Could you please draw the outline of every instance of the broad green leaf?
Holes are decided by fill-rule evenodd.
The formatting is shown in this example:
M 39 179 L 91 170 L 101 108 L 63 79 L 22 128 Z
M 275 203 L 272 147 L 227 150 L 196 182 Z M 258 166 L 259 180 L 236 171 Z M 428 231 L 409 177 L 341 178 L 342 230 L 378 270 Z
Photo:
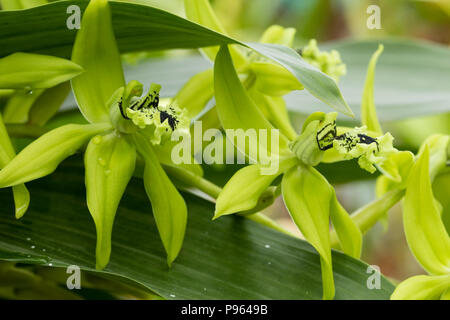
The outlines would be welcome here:
M 270 185 L 276 177 L 297 163 L 296 158 L 291 158 L 281 162 L 278 169 L 275 174 L 267 175 L 262 174 L 263 166 L 259 164 L 250 165 L 243 168 L 236 172 L 226 184 L 217 198 L 216 203 L 215 218 L 225 215 L 236 213 L 252 209 L 258 204 L 258 201 L 263 193 Z
M 413 166 L 410 173 L 403 203 L 403 217 L 405 233 L 408 244 L 415 257 L 425 270 L 434 275 L 448 274 L 450 270 L 450 238 L 441 219 L 432 191 L 429 170 L 430 155 L 428 145 L 425 146 L 416 162 Z
M 318 99 L 324 102 L 329 106 L 337 111 L 349 116 L 354 116 L 352 111 L 345 101 L 335 81 L 330 77 L 314 67 L 305 62 L 299 54 L 290 48 L 283 46 L 272 44 L 249 43 L 248 46 L 263 55 L 273 60 L 283 66 L 295 76 L 305 88 L 311 94 Z
M 109 111 L 107 108 L 107 103 L 113 93 L 119 88 L 125 85 L 125 82 L 120 57 L 112 27 L 110 7 L 107 0 L 91 0 L 83 15 L 82 22 L 82 27 L 78 30 L 72 53 L 72 61 L 82 66 L 85 71 L 81 76 L 73 79 L 71 83 L 76 100 L 81 111 L 88 121 L 93 122 L 104 122 L 109 121 Z
M 24 90 L 16 91 L 13 96 L 9 98 L 7 103 L 3 111 L 3 118 L 6 123 L 23 123 L 28 122 L 29 112 L 33 105 L 40 96 L 45 90 L 40 89 L 29 92 Z
M 52 88 L 45 90 L 39 97 L 33 105 L 30 110 L 29 115 L 29 123 L 35 125 L 42 126 L 48 122 L 57 112 L 67 97 L 70 91 L 70 82 L 64 82 Z
M 302 233 L 305 238 L 318 252 L 320 256 L 322 275 L 323 299 L 332 299 L 335 294 L 335 289 L 333 276 L 331 250 L 329 233 L 330 205 L 330 200 L 332 196 L 332 192 L 325 178 L 312 167 L 303 165 L 298 165 L 285 173 L 282 180 L 282 192 L 284 201 L 289 212 L 295 223 Z
M 34 54 L 17 52 L 0 59 L 0 89 L 19 89 L 26 90 L 43 89 L 51 87 L 63 82 L 69 80 L 83 72 L 82 68 L 74 62 L 56 57 Z
M 272 154 L 270 147 L 278 142 L 271 139 L 271 130 L 275 128 L 265 119 L 262 113 L 248 95 L 240 81 L 234 68 L 228 48 L 224 45 L 217 55 L 214 68 L 214 83 L 217 112 L 223 128 L 236 130 L 240 129 L 244 131 L 252 130 L 256 133 L 254 136 L 248 135 L 248 143 L 245 150 L 240 150 L 256 162 L 262 157 L 270 157 Z M 279 153 L 282 154 L 288 152 L 287 145 L 287 140 L 281 133 L 279 136 Z M 266 130 L 267 136 L 267 143 L 265 147 L 258 137 L 261 129 Z
M 334 189 L 330 184 L 330 188 L 332 191 L 332 195 L 330 201 L 330 217 L 340 243 L 341 249 L 347 254 L 351 256 L 356 258 L 360 258 L 362 249 L 362 234 L 358 227 L 352 219 L 348 213 L 339 202 L 337 198 Z
M 183 198 L 176 189 L 160 165 L 158 159 L 149 142 L 142 136 L 136 135 L 135 139 L 139 152 L 145 161 L 145 168 L 143 176 L 145 189 L 152 206 L 154 216 L 159 233 L 167 255 L 167 262 L 170 267 L 180 252 L 183 242 L 186 228 L 187 218 L 187 210 L 185 202 Z
M 188 110 L 188 116 L 192 118 L 198 115 L 204 108 L 208 102 L 212 98 L 214 93 L 213 74 L 213 69 L 209 69 L 197 74 L 188 81 L 181 89 L 176 95 L 173 100 L 179 107 Z
M 170 13 L 147 5 L 140 4 L 111 1 L 110 5 L 114 23 L 114 32 L 121 53 L 149 50 L 162 50 L 178 48 L 195 48 L 215 46 L 227 43 L 236 43 L 236 41 L 226 36 Z M 63 1 L 52 2 L 47 5 L 20 11 L 0 11 L 0 57 L 16 52 L 36 52 L 70 58 L 76 32 L 67 28 L 66 23 L 68 16 L 66 12 L 67 7 L 71 5 L 78 5 L 83 13 L 90 2 L 83 0 Z M 42 21 L 46 21 L 45 25 Z
M 187 18 L 192 21 L 197 23 L 210 29 L 218 32 L 222 34 L 226 34 L 225 30 L 216 16 L 208 0 L 185 0 L 184 5 Z M 237 48 L 231 47 L 230 50 L 233 60 L 237 66 L 241 66 L 245 64 L 246 60 L 244 56 Z M 200 50 L 213 62 L 219 50 L 219 47 L 209 47 Z
M 16 156 L 15 151 L 7 132 L 0 113 L 0 169 L 2 169 Z M 17 219 L 21 218 L 27 210 L 29 205 L 30 200 L 30 196 L 28 191 L 24 184 L 20 184 L 12 187 L 15 206 L 15 215 Z
M 450 288 L 450 275 L 434 276 L 418 275 L 420 276 L 415 276 L 408 279 L 399 284 L 391 296 L 391 300 L 437 300 L 441 299 L 442 295 Z
M 117 209 L 126 187 L 131 178 L 134 171 L 136 160 L 136 149 L 133 142 L 127 138 L 113 132 L 105 135 L 98 135 L 91 139 L 85 152 L 86 184 L 87 204 L 92 217 L 95 223 L 97 236 L 96 255 L 96 269 L 102 269 L 108 264 L 111 252 L 111 240 L 114 221 Z
M 51 263 L 50 271 L 60 267 L 64 270 L 70 265 L 78 265 L 83 271 L 94 271 L 99 275 L 110 275 L 139 284 L 168 299 L 320 299 L 322 295 L 319 256 L 313 248 L 304 241 L 280 233 L 238 216 L 228 216 L 211 222 L 215 205 L 188 194 L 183 194 L 189 209 L 189 216 L 183 249 L 171 269 L 167 268 L 166 258 L 146 194 L 142 191 L 142 179 L 132 178 L 127 188 L 116 215 L 110 263 L 104 271 L 95 270 L 95 227 L 85 204 L 84 169 L 78 156 L 69 158 L 51 176 L 28 183 L 31 192 L 34 196 L 27 215 L 23 216 L 23 221 L 16 221 L 11 215 L 13 204 L 9 190 L 0 190 L 0 253 L 0 259 L 47 266 Z M 336 290 L 335 299 L 389 299 L 394 287 L 385 277 L 381 275 L 381 290 L 367 290 L 367 264 L 338 252 L 332 251 Z
M 0 171 L 0 188 L 16 185 L 42 177 L 53 172 L 62 160 L 73 154 L 82 146 L 87 142 L 90 137 L 110 128 L 110 124 L 81 125 L 69 124 L 53 130 L 43 135 L 23 149 L 21 152 Z
M 379 57 L 383 51 L 384 48 L 383 45 L 379 45 L 378 49 L 373 55 L 369 63 L 361 104 L 361 124 L 367 126 L 367 129 L 381 134 L 383 133 L 376 111 L 374 93 L 374 81 L 376 64 Z

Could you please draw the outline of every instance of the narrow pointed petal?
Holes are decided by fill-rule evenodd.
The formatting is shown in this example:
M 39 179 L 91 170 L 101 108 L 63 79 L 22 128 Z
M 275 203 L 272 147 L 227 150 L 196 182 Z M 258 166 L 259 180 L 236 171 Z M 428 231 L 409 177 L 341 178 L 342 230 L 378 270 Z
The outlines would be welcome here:
M 97 236 L 96 255 L 96 269 L 102 269 L 108 264 L 111 252 L 111 237 L 115 215 L 120 201 L 128 183 L 131 178 L 134 171 L 136 159 L 136 150 L 134 144 L 130 142 L 124 137 L 114 132 L 105 135 L 98 135 L 91 139 L 86 150 L 85 156 L 87 204 L 96 227 Z
M 337 235 L 342 251 L 347 254 L 359 260 L 361 254 L 362 248 L 362 234 L 358 227 L 347 212 L 342 206 L 339 202 L 336 196 L 334 189 L 330 186 L 332 191 L 332 195 L 330 205 L 330 214 L 331 220 Z
M 332 268 L 331 248 L 329 235 L 330 203 L 332 192 L 326 180 L 318 171 L 311 167 L 302 165 L 298 165 L 284 174 L 282 181 L 282 195 L 287 208 L 293 220 L 302 233 L 306 240 L 317 250 L 320 255 L 322 273 L 323 295 L 323 299 L 333 299 L 335 291 Z
M 13 96 L 9 98 L 3 111 L 3 117 L 5 123 L 27 123 L 29 116 L 29 112 L 33 105 L 45 90 L 39 89 L 31 92 L 23 91 L 25 90 L 16 91 Z
M 374 98 L 374 80 L 376 64 L 379 57 L 383 51 L 384 48 L 383 45 L 379 45 L 378 49 L 373 55 L 369 63 L 361 105 L 361 117 L 362 125 L 366 125 L 368 130 L 373 131 L 379 134 L 383 132 L 377 116 Z
M 261 195 L 270 185 L 276 177 L 297 163 L 295 157 L 281 163 L 276 173 L 271 175 L 262 175 L 261 170 L 263 166 L 259 164 L 251 165 L 245 167 L 236 172 L 223 188 L 216 201 L 216 206 L 214 219 L 215 219 L 223 215 L 227 215 L 252 209 L 257 205 Z
M 20 219 L 26 212 L 28 208 L 30 201 L 30 195 L 28 190 L 24 184 L 20 184 L 12 187 L 13 191 L 14 200 L 15 206 L 15 215 L 16 219 Z
M 29 115 L 29 123 L 35 125 L 42 126 L 48 122 L 58 111 L 67 97 L 70 92 L 70 82 L 64 82 L 52 88 L 45 90 L 39 97 L 33 105 L 30 110 Z
M 429 174 L 430 168 L 430 154 L 428 145 L 425 146 L 416 162 L 413 166 L 410 173 L 403 203 L 403 217 L 405 233 L 408 244 L 415 257 L 425 270 L 434 275 L 450 274 L 450 238 L 443 223 L 439 210 L 432 192 L 432 188 Z
M 104 122 L 109 121 L 109 111 L 107 107 L 108 100 L 117 89 L 125 85 L 124 77 L 119 53 L 116 42 L 112 26 L 110 8 L 107 0 L 91 0 L 84 13 L 81 23 L 82 27 L 77 33 L 72 53 L 72 60 L 84 68 L 85 72 L 79 77 L 72 80 L 72 88 L 79 107 L 86 119 L 91 122 Z
M 0 171 L 0 188 L 16 185 L 42 177 L 53 172 L 62 160 L 73 154 L 82 146 L 86 143 L 91 136 L 104 131 L 110 128 L 110 124 L 81 125 L 69 124 L 50 131 L 31 143 L 26 147 Z
M 0 115 L 0 168 L 2 168 L 8 164 L 15 156 L 15 151 L 10 140 L 2 119 L 1 114 Z M 17 219 L 21 218 L 24 215 L 28 208 L 30 200 L 30 196 L 28 191 L 24 184 L 20 184 L 12 187 L 15 205 L 15 215 Z
M 187 115 L 189 118 L 193 118 L 198 115 L 204 108 L 211 99 L 214 93 L 213 74 L 213 69 L 209 69 L 197 74 L 190 79 L 182 88 L 177 94 L 174 99 L 174 103 L 180 107 L 189 111 Z
M 25 53 L 15 53 L 0 59 L 0 88 L 5 89 L 32 90 L 49 88 L 61 83 L 69 80 L 83 72 L 83 69 L 77 64 L 69 60 L 50 56 Z
M 278 142 L 269 140 L 271 130 L 275 128 L 269 122 L 248 95 L 238 77 L 229 52 L 227 47 L 223 45 L 217 55 L 214 68 L 214 82 L 216 103 L 216 107 L 219 118 L 224 129 L 229 129 L 256 130 L 265 129 L 268 137 L 266 146 L 262 145 L 261 140 L 257 136 L 253 137 L 249 137 L 249 147 L 245 150 L 240 150 L 254 160 L 258 160 L 260 153 L 272 155 L 271 146 Z M 280 133 L 279 138 L 279 153 L 290 154 L 287 138 Z M 264 148 L 268 149 L 261 152 Z
M 450 275 L 435 276 L 419 275 L 420 276 L 415 276 L 408 279 L 399 284 L 391 296 L 391 300 L 437 300 L 441 299 L 444 294 L 450 289 Z
M 167 255 L 167 262 L 170 267 L 180 252 L 183 242 L 186 228 L 187 218 L 187 208 L 183 198 L 174 186 L 162 168 L 152 147 L 148 141 L 142 135 L 136 135 L 135 138 L 138 150 L 145 161 L 145 168 L 143 177 L 145 189 L 151 203 L 154 216 L 161 239 Z

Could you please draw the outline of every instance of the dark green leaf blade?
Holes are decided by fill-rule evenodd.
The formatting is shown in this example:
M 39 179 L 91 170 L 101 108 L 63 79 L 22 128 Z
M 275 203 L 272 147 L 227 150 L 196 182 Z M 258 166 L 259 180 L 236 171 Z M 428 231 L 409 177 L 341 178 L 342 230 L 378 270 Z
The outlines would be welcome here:
M 236 43 L 236 41 L 221 34 L 165 11 L 145 5 L 121 2 L 110 1 L 114 31 L 118 44 L 121 53 L 143 50 L 158 50 L 178 48 L 196 48 L 231 43 Z M 66 12 L 67 7 L 71 5 L 78 5 L 83 13 L 89 1 L 59 1 L 26 10 L 12 11 L 0 11 L 0 58 L 14 52 L 25 52 L 44 53 L 69 58 L 77 29 L 69 30 L 66 25 L 66 21 L 69 16 Z
M 214 208 L 212 204 L 191 196 L 185 195 L 189 211 L 188 226 L 183 249 L 170 270 L 167 266 L 165 253 L 155 226 L 141 180 L 132 179 L 117 214 L 113 236 L 111 261 L 107 268 L 101 272 L 120 276 L 141 284 L 168 299 L 320 299 L 322 295 L 320 267 L 318 254 L 307 243 L 266 228 L 240 217 L 227 217 L 211 222 Z M 20 221 L 14 220 L 12 200 L 8 190 L 1 190 L 0 199 L 2 206 L 0 210 L 0 250 L 17 254 L 1 254 L 0 259 L 43 264 L 43 256 L 48 256 L 47 264 L 62 267 L 73 264 L 79 265 L 84 270 L 95 271 L 95 230 L 85 203 L 84 172 L 78 161 L 69 158 L 54 174 L 29 184 L 32 200 L 28 214 Z M 366 286 L 368 276 L 366 264 L 333 251 L 333 263 L 336 287 L 336 299 L 388 299 L 394 288 L 383 276 L 380 290 L 369 290 Z

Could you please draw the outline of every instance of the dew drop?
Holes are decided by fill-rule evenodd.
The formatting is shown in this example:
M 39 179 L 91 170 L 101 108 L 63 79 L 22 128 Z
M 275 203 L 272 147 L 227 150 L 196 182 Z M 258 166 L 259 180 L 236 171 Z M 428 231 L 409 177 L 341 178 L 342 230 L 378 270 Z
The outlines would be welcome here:
M 32 244 L 31 249 L 35 249 L 35 246 L 33 245 Z
M 270 248 L 270 245 L 267 244 L 266 243 L 265 248 Z
M 101 166 L 105 166 L 106 165 L 106 161 L 102 158 L 98 158 L 98 162 Z
M 30 241 L 32 239 L 29 237 L 25 239 L 28 241 Z
M 45 248 L 41 250 L 44 252 L 47 250 Z
M 102 141 L 102 137 L 97 135 L 98 136 L 95 136 L 92 140 L 92 141 L 94 144 L 98 144 Z
M 170 297 L 175 298 L 176 296 L 174 294 L 170 294 Z
M 49 263 L 48 266 L 52 266 L 52 263 Z
M 104 170 L 104 173 L 107 177 L 111 172 L 111 170 L 107 169 L 108 170 Z

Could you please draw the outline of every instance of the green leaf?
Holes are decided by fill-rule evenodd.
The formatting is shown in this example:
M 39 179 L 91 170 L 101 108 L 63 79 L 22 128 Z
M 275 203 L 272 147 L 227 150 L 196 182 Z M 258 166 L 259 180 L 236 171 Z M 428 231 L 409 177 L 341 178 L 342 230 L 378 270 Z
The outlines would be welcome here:
M 110 7 L 107 0 L 91 0 L 83 15 L 82 22 L 82 27 L 77 33 L 72 53 L 72 61 L 82 66 L 85 71 L 81 76 L 73 79 L 71 83 L 79 108 L 88 121 L 93 122 L 105 122 L 109 121 L 109 110 L 106 104 L 114 92 L 125 84 L 120 57 L 112 27 Z
M 114 132 L 104 135 L 98 135 L 91 139 L 87 147 L 85 154 L 86 182 L 87 205 L 94 221 L 96 226 L 97 239 L 96 254 L 96 269 L 102 269 L 108 264 L 111 251 L 111 237 L 115 215 L 120 201 L 127 185 L 134 171 L 136 160 L 136 150 L 134 144 L 124 137 Z
M 184 5 L 187 18 L 192 21 L 197 23 L 210 29 L 216 31 L 225 35 L 226 34 L 225 30 L 216 16 L 208 0 L 185 0 Z M 231 47 L 230 52 L 237 66 L 243 66 L 246 62 L 246 58 L 237 48 Z M 212 61 L 214 61 L 218 51 L 219 51 L 219 47 L 215 46 L 202 49 L 200 50 Z
M 142 191 L 142 180 L 133 178 L 129 184 L 117 213 L 112 241 L 111 262 L 104 271 L 96 271 L 100 275 L 115 275 L 134 283 L 138 283 L 167 299 L 320 299 L 322 295 L 321 289 L 319 256 L 306 241 L 290 237 L 237 216 L 224 217 L 212 222 L 214 204 L 183 193 L 189 209 L 189 217 L 183 249 L 171 269 L 167 268 L 165 254 L 146 195 Z M 79 156 L 67 160 L 51 176 L 29 183 L 30 192 L 35 195 L 29 209 L 29 213 L 19 223 L 10 215 L 13 205 L 9 190 L 0 190 L 0 250 L 8 253 L 0 255 L 0 259 L 26 263 L 47 265 L 51 263 L 55 267 L 65 267 L 76 264 L 83 270 L 95 271 L 95 227 L 85 204 L 84 171 Z M 337 252 L 332 252 L 336 289 L 336 299 L 388 299 L 394 288 L 391 283 L 381 276 L 381 290 L 367 290 L 367 264 Z
M 177 48 L 195 48 L 213 46 L 229 43 L 236 43 L 235 40 L 165 11 L 141 4 L 110 1 L 114 24 L 114 32 L 121 53 L 132 52 L 143 50 L 161 50 Z M 69 58 L 72 50 L 72 46 L 77 32 L 67 28 L 66 23 L 67 17 L 66 8 L 71 5 L 78 5 L 83 13 L 89 2 L 82 0 L 76 1 L 59 1 L 50 3 L 46 5 L 19 11 L 0 11 L 0 57 L 19 51 L 24 52 L 37 52 Z M 130 24 L 134 25 L 130 30 Z M 42 21 L 46 21 L 45 25 Z
M 352 111 L 345 101 L 335 81 L 329 76 L 304 61 L 298 53 L 292 49 L 284 46 L 272 44 L 248 43 L 248 46 L 253 49 L 283 66 L 295 76 L 310 94 L 322 101 L 332 108 L 346 115 L 353 117 L 354 115 Z
M 240 151 L 247 155 L 256 162 L 263 157 L 270 157 L 272 154 L 271 146 L 278 143 L 272 140 L 271 130 L 274 129 L 270 123 L 264 117 L 262 113 L 248 95 L 240 81 L 234 68 L 228 48 L 224 45 L 217 55 L 214 67 L 214 83 L 217 113 L 224 129 L 234 129 L 236 134 L 238 129 L 245 131 L 249 130 L 254 130 L 256 134 L 254 136 L 248 135 L 249 142 L 245 145 L 245 149 Z M 279 155 L 289 153 L 287 145 L 288 141 L 281 133 L 279 136 Z M 266 129 L 267 137 L 267 143 L 265 147 L 261 142 L 257 130 Z M 274 149 L 273 154 L 277 155 Z
M 335 289 L 333 276 L 331 250 L 329 232 L 329 227 L 330 201 L 332 194 L 331 190 L 325 178 L 311 166 L 299 165 L 289 170 L 283 177 L 282 182 L 282 192 L 284 201 L 291 216 L 307 241 L 317 250 L 320 255 L 322 273 L 323 299 L 332 299 L 335 294 Z
M 277 171 L 275 174 L 267 175 L 261 174 L 263 166 L 259 164 L 249 165 L 237 171 L 225 185 L 218 197 L 216 201 L 215 219 L 223 215 L 227 215 L 252 209 L 258 204 L 258 201 L 263 193 L 271 184 L 276 177 L 297 163 L 296 158 L 290 158 L 280 163 Z
M 428 144 L 424 148 L 416 162 L 413 166 L 410 173 L 403 203 L 403 217 L 405 233 L 408 244 L 415 257 L 425 270 L 434 275 L 448 274 L 450 270 L 450 238 L 441 219 L 432 191 L 429 170 L 430 154 Z
M 391 300 L 439 300 L 444 293 L 450 288 L 450 275 L 434 276 L 418 275 L 420 276 L 415 276 L 408 279 L 399 284 L 391 296 Z
M 75 63 L 61 58 L 43 55 L 17 52 L 0 59 L 0 89 L 24 89 L 28 90 L 49 88 L 68 80 L 82 73 L 83 69 Z
M 109 124 L 81 125 L 69 124 L 53 130 L 43 135 L 23 149 L 19 154 L 0 171 L 0 188 L 16 185 L 42 177 L 53 172 L 62 160 L 73 154 L 94 135 L 111 128 Z
M 136 135 L 135 139 L 139 152 L 145 161 L 145 168 L 143 176 L 145 189 L 152 206 L 153 212 L 157 227 L 167 255 L 167 262 L 170 267 L 180 252 L 183 242 L 186 228 L 187 218 L 187 209 L 184 200 L 169 179 L 159 163 L 158 159 L 149 142 L 142 135 Z
M 381 126 L 378 120 L 378 117 L 376 111 L 374 95 L 374 82 L 376 63 L 384 48 L 383 45 L 379 45 L 378 49 L 373 55 L 369 63 L 363 94 L 361 105 L 361 124 L 367 126 L 367 130 L 373 131 L 380 134 L 384 134 L 383 133 Z

